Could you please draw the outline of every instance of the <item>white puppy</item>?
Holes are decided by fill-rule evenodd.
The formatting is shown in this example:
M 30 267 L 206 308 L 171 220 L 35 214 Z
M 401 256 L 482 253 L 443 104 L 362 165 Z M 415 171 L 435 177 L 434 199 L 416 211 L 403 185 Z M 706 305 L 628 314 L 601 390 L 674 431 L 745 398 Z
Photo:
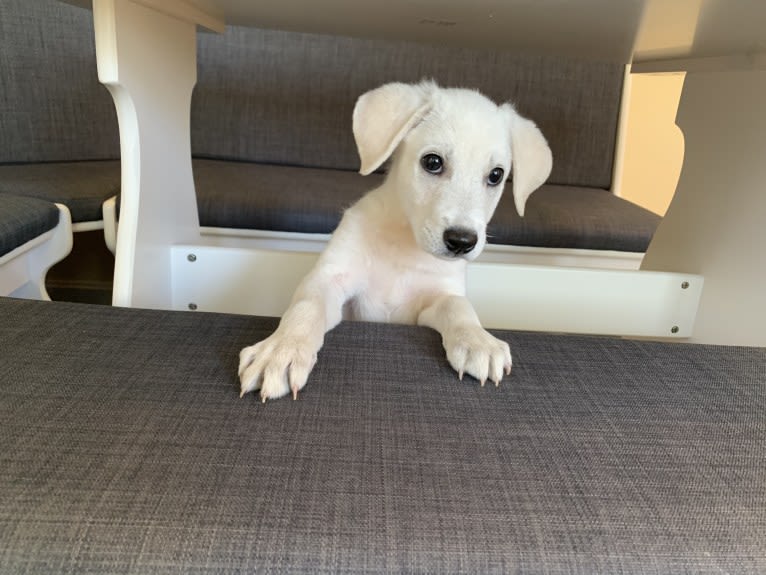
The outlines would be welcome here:
M 535 123 L 521 117 L 509 103 L 498 106 L 476 91 L 440 88 L 428 81 L 418 85 L 390 83 L 360 96 L 353 114 L 353 130 L 361 161 L 361 174 L 368 175 L 393 156 L 385 182 L 348 209 L 312 271 L 303 279 L 276 331 L 266 339 L 241 351 L 239 370 L 242 395 L 258 388 L 263 401 L 292 393 L 294 399 L 306 383 L 326 334 L 344 318 L 426 325 L 440 332 L 448 361 L 461 377 L 465 372 L 482 383 L 490 378 L 496 385 L 511 369 L 510 347 L 484 330 L 465 294 L 466 263 L 481 253 L 486 241 L 485 230 L 499 200 L 512 165 L 514 204 L 522 216 L 527 197 L 547 179 L 552 165 L 551 151 Z

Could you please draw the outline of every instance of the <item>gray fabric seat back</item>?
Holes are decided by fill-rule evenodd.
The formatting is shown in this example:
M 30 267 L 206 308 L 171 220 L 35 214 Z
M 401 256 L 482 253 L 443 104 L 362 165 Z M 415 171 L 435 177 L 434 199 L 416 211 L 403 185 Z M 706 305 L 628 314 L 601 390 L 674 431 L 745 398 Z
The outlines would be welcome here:
M 498 102 L 512 101 L 522 114 L 529 116 L 541 127 L 553 150 L 554 166 L 549 183 L 604 188 L 610 187 L 623 77 L 622 65 L 408 43 L 231 27 L 225 35 L 203 34 L 199 35 L 198 62 L 199 72 L 192 103 L 192 145 L 195 155 L 213 158 L 350 170 L 360 167 L 351 130 L 351 115 L 356 98 L 364 92 L 388 81 L 416 82 L 428 77 L 443 85 L 476 88 Z
M 351 112 L 358 95 L 388 81 L 415 82 L 428 77 L 444 85 L 476 88 L 497 101 L 510 101 L 540 125 L 554 152 L 554 169 L 548 183 L 601 188 L 610 187 L 623 76 L 621 65 L 409 43 L 230 27 L 224 35 L 200 34 L 198 44 L 198 82 L 192 99 L 192 153 L 204 157 L 357 171 L 359 163 L 351 131 Z M 89 11 L 54 0 L 4 0 L 0 5 L 0 68 L 4 77 L 0 85 L 0 163 L 112 159 L 120 157 L 118 125 L 111 97 L 97 79 L 92 17 Z
M 112 159 L 120 157 L 118 124 L 112 98 L 97 77 L 92 12 L 54 0 L 1 0 L 0 5 L 0 163 L 47 162 Z

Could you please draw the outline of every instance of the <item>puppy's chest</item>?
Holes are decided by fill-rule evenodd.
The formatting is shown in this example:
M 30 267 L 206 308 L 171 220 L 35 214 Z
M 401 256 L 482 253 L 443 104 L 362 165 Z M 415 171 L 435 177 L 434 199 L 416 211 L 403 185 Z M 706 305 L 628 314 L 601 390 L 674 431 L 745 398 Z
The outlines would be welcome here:
M 416 323 L 420 311 L 439 293 L 461 291 L 461 282 L 452 269 L 446 269 L 437 262 L 433 265 L 423 265 L 423 262 L 393 262 L 370 259 L 366 270 L 368 277 L 363 290 L 351 301 L 351 315 L 355 319 L 401 323 Z

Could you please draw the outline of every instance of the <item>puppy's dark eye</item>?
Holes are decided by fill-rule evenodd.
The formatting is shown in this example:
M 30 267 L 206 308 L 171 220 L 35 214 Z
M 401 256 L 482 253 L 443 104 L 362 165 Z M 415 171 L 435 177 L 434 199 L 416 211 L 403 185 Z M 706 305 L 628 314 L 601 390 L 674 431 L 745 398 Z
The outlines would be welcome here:
M 491 170 L 487 178 L 487 183 L 491 186 L 495 186 L 503 181 L 504 174 L 504 170 L 501 168 L 495 168 Z
M 442 172 L 443 168 L 443 158 L 436 154 L 431 153 L 427 154 L 421 158 L 421 166 L 428 172 L 432 174 L 438 174 Z

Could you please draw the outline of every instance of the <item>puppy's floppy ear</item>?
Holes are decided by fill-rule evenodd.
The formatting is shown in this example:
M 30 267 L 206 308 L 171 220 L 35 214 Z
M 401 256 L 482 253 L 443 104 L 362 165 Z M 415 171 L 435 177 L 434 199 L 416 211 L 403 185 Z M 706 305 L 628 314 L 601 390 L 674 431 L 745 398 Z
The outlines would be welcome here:
M 513 196 L 516 209 L 520 216 L 524 215 L 526 200 L 549 177 L 552 167 L 552 154 L 545 138 L 534 122 L 520 116 L 510 104 L 504 104 L 503 108 L 509 112 L 511 137 Z
M 361 161 L 360 174 L 368 175 L 378 168 L 393 152 L 402 139 L 427 113 L 431 107 L 431 94 L 436 86 L 432 83 L 426 82 L 415 85 L 396 83 L 390 83 L 363 94 L 356 103 L 353 114 L 353 132 Z

